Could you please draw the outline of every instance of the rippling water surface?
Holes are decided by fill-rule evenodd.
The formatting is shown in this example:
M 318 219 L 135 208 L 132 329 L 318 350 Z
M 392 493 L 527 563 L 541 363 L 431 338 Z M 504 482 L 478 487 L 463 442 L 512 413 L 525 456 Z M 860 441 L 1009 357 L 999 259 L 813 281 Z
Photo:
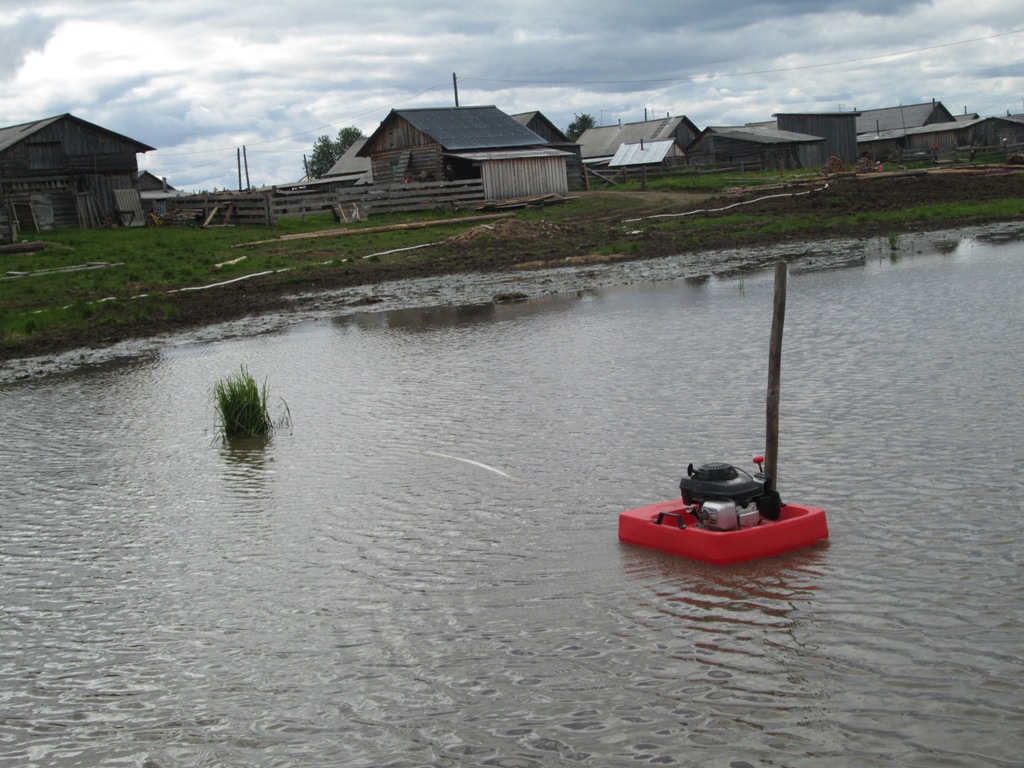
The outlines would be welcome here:
M 1024 251 L 1020 243 L 950 237 L 936 250 L 906 244 L 899 258 L 862 243 L 847 267 L 819 271 L 812 255 L 791 265 L 783 363 L 779 480 L 784 496 L 827 508 L 831 540 L 788 556 L 718 568 L 619 544 L 617 512 L 675 496 L 686 463 L 720 458 L 744 465 L 763 448 L 764 389 L 772 297 L 771 273 L 611 285 L 514 304 L 369 312 L 298 324 L 282 332 L 212 343 L 169 345 L 156 356 L 0 386 L 0 597 L 0 764 L 15 766 L 689 766 L 1018 766 L 1024 742 L 1024 591 L 1020 574 L 1024 552 Z M 294 426 L 266 441 L 223 445 L 214 435 L 210 388 L 243 365 L 268 384 L 275 412 L 286 401 Z

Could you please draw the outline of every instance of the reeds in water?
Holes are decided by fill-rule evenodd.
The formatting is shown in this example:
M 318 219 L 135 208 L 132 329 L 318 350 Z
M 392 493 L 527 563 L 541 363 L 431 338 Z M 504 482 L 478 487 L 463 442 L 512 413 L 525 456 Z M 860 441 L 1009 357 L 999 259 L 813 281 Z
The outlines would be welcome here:
M 219 380 L 214 387 L 213 395 L 221 433 L 226 438 L 238 436 L 267 436 L 274 430 L 275 425 L 269 414 L 267 387 L 265 381 L 261 388 L 243 365 L 237 374 Z

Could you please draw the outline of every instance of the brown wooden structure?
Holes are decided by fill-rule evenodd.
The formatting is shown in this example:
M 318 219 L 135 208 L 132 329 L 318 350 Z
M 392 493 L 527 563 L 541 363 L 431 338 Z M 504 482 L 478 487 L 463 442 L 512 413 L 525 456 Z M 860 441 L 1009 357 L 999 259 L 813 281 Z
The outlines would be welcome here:
M 563 194 L 567 191 L 566 153 L 551 149 L 543 138 L 493 106 L 476 106 L 398 110 L 392 110 L 357 154 L 371 159 L 374 184 L 378 186 L 474 180 L 483 180 L 486 199 L 500 200 L 534 195 Z
M 115 222 L 118 214 L 115 190 L 137 190 L 137 154 L 151 151 L 155 148 L 68 114 L 0 129 L 0 204 L 13 209 L 23 231 L 53 227 L 93 227 Z

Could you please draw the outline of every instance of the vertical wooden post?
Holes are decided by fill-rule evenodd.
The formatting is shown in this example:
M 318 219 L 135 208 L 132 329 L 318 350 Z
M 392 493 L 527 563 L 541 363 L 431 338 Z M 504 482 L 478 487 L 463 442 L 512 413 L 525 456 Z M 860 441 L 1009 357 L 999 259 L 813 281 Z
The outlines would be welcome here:
M 777 464 L 778 460 L 779 410 L 781 375 L 781 356 L 786 299 L 787 267 L 786 262 L 777 261 L 775 267 L 774 302 L 770 342 L 766 416 L 765 470 L 769 473 L 774 487 L 778 488 Z

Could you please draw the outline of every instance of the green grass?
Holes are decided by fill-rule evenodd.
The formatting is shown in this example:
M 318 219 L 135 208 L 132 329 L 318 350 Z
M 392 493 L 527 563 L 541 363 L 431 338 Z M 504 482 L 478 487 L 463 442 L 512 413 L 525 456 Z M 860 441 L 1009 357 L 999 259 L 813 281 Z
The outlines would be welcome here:
M 175 312 L 174 303 L 166 294 L 181 288 L 202 286 L 271 270 L 299 276 L 306 270 L 344 262 L 347 268 L 361 268 L 365 255 L 442 239 L 465 230 L 469 225 L 454 224 L 423 229 L 284 242 L 245 248 L 232 247 L 242 243 L 341 228 L 330 213 L 281 220 L 277 226 L 240 226 L 210 229 L 171 227 L 81 230 L 62 230 L 22 235 L 22 239 L 46 242 L 44 250 L 20 254 L 0 254 L 0 345 L 15 349 L 32 336 L 65 328 L 83 329 L 115 324 L 128 325 L 148 317 L 167 316 Z M 426 211 L 417 213 L 381 215 L 346 229 L 459 216 L 450 212 Z M 59 270 L 102 261 L 110 266 L 90 270 L 63 272 Z M 406 258 L 398 254 L 374 258 L 376 262 Z M 36 273 L 14 278 L 7 277 L 11 272 Z M 242 256 L 241 262 L 214 267 Z
M 171 227 L 55 231 L 22 237 L 46 242 L 46 249 L 26 254 L 0 254 L 0 347 L 15 351 L 28 346 L 33 339 L 80 331 L 125 328 L 174 317 L 179 310 L 172 292 L 185 287 L 204 286 L 262 272 L 279 271 L 278 280 L 299 283 L 309 270 L 334 268 L 376 275 L 382 266 L 415 264 L 432 258 L 430 249 L 384 252 L 444 240 L 477 224 L 458 223 L 422 228 L 302 240 L 276 241 L 279 236 L 341 228 L 328 213 L 285 220 L 274 226 L 242 226 L 202 229 Z M 744 236 L 819 237 L 862 226 L 885 232 L 955 220 L 1012 220 L 1024 217 L 1024 199 L 925 205 L 902 210 L 850 214 L 841 201 L 810 216 L 758 216 L 740 209 L 722 216 L 648 220 L 644 227 L 673 229 L 672 239 L 680 247 L 701 247 L 712 231 L 726 230 L 740 241 Z M 611 227 L 651 208 L 651 199 L 639 192 L 613 195 L 579 195 L 560 205 L 519 210 L 515 215 L 522 222 L 550 225 L 555 232 L 563 225 L 570 239 L 583 221 L 594 232 L 603 225 Z M 735 185 L 735 178 L 722 174 L 696 174 L 649 185 L 650 190 L 698 191 L 701 185 Z M 457 217 L 450 211 L 429 210 L 412 214 L 377 215 L 352 229 Z M 642 255 L 643 243 L 620 235 L 595 247 L 600 253 Z M 76 272 L 51 271 L 101 261 L 111 266 Z M 778 181 L 779 175 L 747 174 L 751 184 Z M 264 239 L 273 242 L 253 247 L 237 248 L 231 246 Z M 6 279 L 7 272 L 41 272 L 48 272 Z
M 261 388 L 243 365 L 238 373 L 218 380 L 214 386 L 213 395 L 218 420 L 217 429 L 224 439 L 235 437 L 251 437 L 266 436 L 273 432 L 276 426 L 270 415 L 268 405 L 268 393 L 266 381 Z

